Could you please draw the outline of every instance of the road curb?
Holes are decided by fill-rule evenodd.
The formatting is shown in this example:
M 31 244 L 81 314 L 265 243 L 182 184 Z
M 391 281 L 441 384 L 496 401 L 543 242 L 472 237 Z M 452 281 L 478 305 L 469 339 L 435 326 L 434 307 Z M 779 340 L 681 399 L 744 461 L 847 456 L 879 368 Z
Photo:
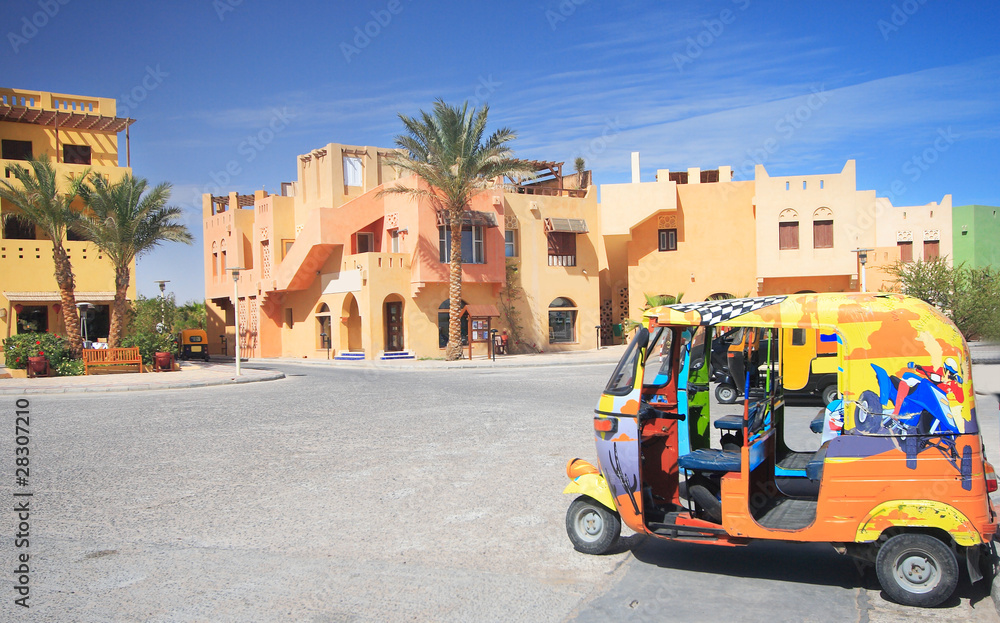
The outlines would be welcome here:
M 13 395 L 64 394 L 121 392 L 134 392 L 196 388 L 225 385 L 242 384 L 278 380 L 285 378 L 285 374 L 277 371 L 269 371 L 255 376 L 227 377 L 195 381 L 185 381 L 157 386 L 146 383 L 138 384 L 125 384 L 118 386 L 79 387 L 23 388 L 0 389 L 0 396 Z

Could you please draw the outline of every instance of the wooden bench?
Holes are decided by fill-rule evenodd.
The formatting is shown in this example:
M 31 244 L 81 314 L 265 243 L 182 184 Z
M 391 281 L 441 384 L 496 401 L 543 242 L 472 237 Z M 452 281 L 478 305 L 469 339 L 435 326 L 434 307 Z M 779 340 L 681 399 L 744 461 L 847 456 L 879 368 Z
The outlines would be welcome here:
M 113 368 L 119 366 L 131 365 L 138 366 L 139 372 L 143 372 L 143 368 L 141 356 L 138 347 L 129 347 L 127 348 L 91 349 L 85 349 L 82 351 L 85 374 L 89 376 L 91 367 L 105 368 Z

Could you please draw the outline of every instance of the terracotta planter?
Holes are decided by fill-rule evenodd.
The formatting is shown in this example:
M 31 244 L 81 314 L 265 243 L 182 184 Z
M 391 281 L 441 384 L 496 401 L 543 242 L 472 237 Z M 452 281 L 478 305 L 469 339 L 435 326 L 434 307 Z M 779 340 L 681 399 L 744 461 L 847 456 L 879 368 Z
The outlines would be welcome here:
M 154 355 L 154 371 L 172 371 L 173 367 L 173 354 L 165 352 L 156 352 Z
M 28 357 L 27 374 L 28 378 L 41 377 L 46 377 L 50 375 L 49 361 L 43 356 Z

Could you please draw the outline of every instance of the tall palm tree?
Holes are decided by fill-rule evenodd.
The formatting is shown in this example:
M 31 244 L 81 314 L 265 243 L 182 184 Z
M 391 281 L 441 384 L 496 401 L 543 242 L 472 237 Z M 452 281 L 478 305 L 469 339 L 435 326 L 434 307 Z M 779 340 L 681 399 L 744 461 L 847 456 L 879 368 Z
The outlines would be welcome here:
M 489 107 L 485 103 L 480 110 L 469 109 L 467 101 L 460 106 L 451 106 L 439 99 L 434 102 L 433 114 L 422 110 L 417 118 L 399 114 L 407 133 L 396 137 L 395 143 L 401 150 L 387 158 L 390 165 L 413 174 L 425 182 L 430 188 L 408 188 L 399 185 L 385 188 L 378 194 L 401 193 L 428 200 L 437 210 L 446 212 L 451 234 L 449 294 L 449 338 L 445 359 L 455 360 L 461 357 L 462 239 L 463 216 L 469 208 L 472 197 L 494 179 L 504 176 L 532 176 L 535 170 L 515 158 L 508 144 L 516 138 L 516 132 L 507 128 L 500 128 L 484 140 Z
M 86 173 L 75 179 L 69 179 L 69 191 L 64 193 L 59 192 L 57 174 L 54 166 L 46 154 L 29 161 L 30 169 L 12 162 L 6 166 L 20 183 L 19 188 L 6 181 L 0 181 L 0 197 L 12 204 L 19 211 L 2 214 L 3 221 L 13 218 L 40 228 L 53 243 L 54 276 L 60 292 L 61 309 L 67 336 L 73 356 L 79 357 L 82 350 L 79 317 L 74 294 L 75 280 L 70 259 L 63 244 L 67 229 L 77 213 L 70 207 L 79 192 Z
M 148 184 L 145 179 L 126 174 L 118 182 L 109 183 L 99 176 L 90 176 L 89 185 L 83 185 L 79 190 L 89 211 L 73 224 L 73 228 L 97 246 L 111 261 L 115 270 L 115 298 L 112 308 L 109 341 L 110 347 L 116 347 L 121 339 L 127 310 L 126 292 L 130 281 L 132 261 L 165 241 L 192 243 L 193 239 L 186 226 L 177 220 L 183 214 L 180 207 L 166 205 L 170 196 L 171 184 L 161 183 L 147 192 Z

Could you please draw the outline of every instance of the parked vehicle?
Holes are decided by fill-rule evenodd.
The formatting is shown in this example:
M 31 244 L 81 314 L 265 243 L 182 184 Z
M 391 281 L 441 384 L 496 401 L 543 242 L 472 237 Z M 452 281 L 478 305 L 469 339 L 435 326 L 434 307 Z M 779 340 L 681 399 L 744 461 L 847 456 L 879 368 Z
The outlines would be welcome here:
M 953 324 L 930 305 L 902 295 L 852 293 L 777 296 L 674 305 L 651 309 L 645 314 L 647 328 L 638 329 L 599 400 L 593 421 L 598 459 L 597 466 L 576 458 L 568 463 L 566 492 L 579 494 L 567 510 L 567 532 L 577 550 L 593 554 L 606 553 L 618 539 L 622 521 L 634 531 L 658 538 L 714 545 L 743 545 L 755 539 L 830 543 L 840 552 L 874 564 L 880 583 L 890 598 L 907 605 L 935 606 L 953 595 L 963 563 L 972 581 L 981 580 L 981 558 L 992 557 L 998 518 L 987 494 L 997 489 L 996 474 L 986 458 L 978 426 L 967 345 Z M 781 346 L 796 328 L 835 336 L 838 390 L 843 423 L 827 430 L 828 440 L 815 452 L 792 452 L 783 443 L 785 400 L 781 374 L 792 371 L 779 365 Z M 745 341 L 740 352 L 744 401 L 732 413 L 712 414 L 707 390 L 708 369 L 692 367 L 693 344 L 719 338 L 716 326 L 755 328 L 761 339 Z M 722 440 L 713 447 L 712 427 L 723 432 Z
M 200 329 L 185 329 L 180 332 L 178 338 L 178 354 L 180 359 L 185 360 L 195 357 L 203 359 L 205 361 L 209 361 L 210 357 L 207 346 L 207 331 Z

